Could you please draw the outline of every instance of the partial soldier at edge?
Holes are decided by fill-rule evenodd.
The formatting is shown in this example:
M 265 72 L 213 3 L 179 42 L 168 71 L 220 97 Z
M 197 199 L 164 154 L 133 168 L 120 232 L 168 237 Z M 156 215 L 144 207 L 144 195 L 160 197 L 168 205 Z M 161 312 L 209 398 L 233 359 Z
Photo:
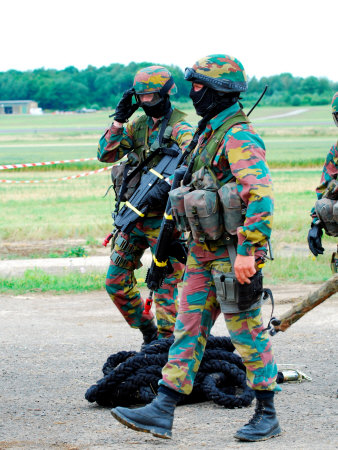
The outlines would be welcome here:
M 316 257 L 324 252 L 324 248 L 322 242 L 323 228 L 327 235 L 338 237 L 338 182 L 337 178 L 338 172 L 338 140 L 331 148 L 326 158 L 321 177 L 320 184 L 316 189 L 317 197 L 317 201 L 311 212 L 312 221 L 310 229 L 308 233 L 308 241 L 309 249 Z M 336 92 L 332 99 L 332 112 L 334 123 L 338 128 L 338 92 Z M 337 252 L 333 254 L 331 262 L 331 268 L 334 273 L 338 273 L 338 248 Z

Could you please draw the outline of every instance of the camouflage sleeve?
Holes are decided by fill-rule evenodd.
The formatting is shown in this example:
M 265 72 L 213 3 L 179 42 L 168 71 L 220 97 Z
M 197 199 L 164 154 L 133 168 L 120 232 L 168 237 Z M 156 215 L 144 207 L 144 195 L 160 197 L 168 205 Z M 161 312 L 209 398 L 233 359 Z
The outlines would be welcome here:
M 172 137 L 179 146 L 183 152 L 185 151 L 190 143 L 191 140 L 194 133 L 194 127 L 193 127 L 188 123 L 183 121 L 179 121 L 181 122 L 178 122 L 174 125 L 172 133 Z
M 273 218 L 273 192 L 271 176 L 265 157 L 265 149 L 264 144 L 260 137 L 252 130 L 241 127 L 234 127 L 226 144 L 226 150 L 231 172 L 235 176 L 238 187 L 238 191 L 243 201 L 247 206 L 246 214 L 243 226 L 239 227 L 237 231 L 238 239 L 238 253 L 245 256 L 253 255 L 256 250 L 265 249 L 266 244 L 266 240 L 270 237 Z
M 319 199 L 321 198 L 329 183 L 332 179 L 337 177 L 338 171 L 338 143 L 333 145 L 330 150 L 326 158 L 322 172 L 320 184 L 316 189 L 317 197 Z
M 118 161 L 122 158 L 133 149 L 133 143 L 132 138 L 136 120 L 135 118 L 132 122 L 128 122 L 126 127 L 120 128 L 116 127 L 112 124 L 110 128 L 108 128 L 100 139 L 98 148 L 97 157 L 99 161 L 109 163 Z
M 337 144 L 333 145 L 330 150 L 326 158 L 322 172 L 320 184 L 316 189 L 317 199 L 320 199 L 324 193 L 329 183 L 332 179 L 337 177 L 338 171 L 338 141 Z M 319 222 L 319 219 L 315 210 L 315 206 L 311 210 L 310 215 L 312 219 L 313 224 Z
M 178 144 L 182 151 L 184 153 L 189 145 L 194 133 L 194 127 L 192 127 L 189 123 L 182 121 L 180 121 L 174 125 L 172 133 L 172 137 L 177 144 Z M 170 177 L 168 177 L 167 181 L 171 186 L 174 178 L 174 174 L 173 173 Z

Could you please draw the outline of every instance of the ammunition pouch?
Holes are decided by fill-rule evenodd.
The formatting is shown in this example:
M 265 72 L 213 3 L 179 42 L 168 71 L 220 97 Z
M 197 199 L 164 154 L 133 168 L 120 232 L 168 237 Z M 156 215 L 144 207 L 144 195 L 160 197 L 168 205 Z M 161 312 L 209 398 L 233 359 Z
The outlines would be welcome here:
M 187 232 L 191 231 L 189 223 L 186 216 L 184 204 L 184 196 L 190 192 L 191 192 L 191 187 L 185 186 L 181 186 L 175 189 L 174 189 L 169 192 L 169 196 L 171 204 L 171 209 L 172 207 L 171 213 L 175 221 L 176 228 L 180 232 Z
M 189 223 L 192 234 L 194 240 L 200 242 L 204 242 L 207 240 L 217 240 L 222 236 L 224 231 L 217 192 L 205 190 L 196 190 L 189 193 L 184 196 L 184 204 L 186 216 Z
M 218 193 L 222 207 L 223 222 L 225 231 L 231 235 L 237 235 L 237 228 L 244 224 L 244 219 L 246 211 L 246 207 L 242 201 L 239 195 L 236 182 L 231 182 L 223 185 L 218 191 Z
M 323 197 L 315 202 L 315 210 L 318 217 L 321 221 L 325 230 L 328 235 L 338 237 L 338 201 L 325 197 Z
M 128 270 L 134 270 L 137 268 L 138 268 L 135 263 L 136 262 L 130 261 L 118 254 L 118 252 L 114 250 L 112 253 L 110 258 L 113 263 L 117 266 Z
M 216 298 L 220 305 L 221 312 L 226 313 L 233 313 L 250 310 L 260 306 L 263 295 L 263 276 L 261 271 L 256 272 L 254 276 L 250 278 L 251 282 L 250 284 L 240 284 L 237 280 L 233 272 L 224 273 L 216 271 L 217 272 L 213 272 L 213 277 L 216 289 Z
M 143 249 L 131 243 L 120 234 L 116 238 L 114 242 L 114 247 L 112 251 L 110 259 L 117 266 L 129 270 L 134 270 L 140 268 L 142 265 L 140 261 L 140 257 L 141 257 L 143 253 Z M 131 261 L 124 257 L 132 254 L 132 261 Z M 119 250 L 123 252 L 124 256 L 120 255 L 118 252 Z

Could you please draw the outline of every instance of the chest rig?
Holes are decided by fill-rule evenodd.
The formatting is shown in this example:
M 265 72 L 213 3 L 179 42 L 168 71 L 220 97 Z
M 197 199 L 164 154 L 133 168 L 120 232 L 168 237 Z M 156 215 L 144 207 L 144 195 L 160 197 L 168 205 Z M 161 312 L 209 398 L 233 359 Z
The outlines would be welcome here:
M 249 123 L 247 116 L 241 111 L 231 117 L 214 132 L 208 142 L 195 157 L 191 182 L 187 186 L 183 186 L 170 192 L 170 196 L 172 207 L 172 213 L 175 218 L 179 231 L 191 231 L 194 240 L 203 243 L 207 241 L 214 245 L 224 245 L 224 239 L 220 239 L 225 235 L 236 235 L 237 227 L 243 224 L 243 219 L 245 212 L 245 208 L 239 196 L 236 183 L 230 171 L 228 176 L 222 181 L 218 180 L 212 168 L 212 163 L 223 139 L 226 134 L 234 125 L 242 123 Z

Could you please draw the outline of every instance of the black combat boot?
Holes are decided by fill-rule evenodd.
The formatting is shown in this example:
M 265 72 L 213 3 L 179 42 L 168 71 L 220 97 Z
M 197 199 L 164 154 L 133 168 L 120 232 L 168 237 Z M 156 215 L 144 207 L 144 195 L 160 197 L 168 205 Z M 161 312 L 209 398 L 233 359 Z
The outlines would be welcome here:
M 116 407 L 111 410 L 112 416 L 121 423 L 134 430 L 151 433 L 155 436 L 166 439 L 171 438 L 175 407 L 180 398 L 180 394 L 167 388 L 159 387 L 159 393 L 151 403 L 141 408 L 131 409 L 123 407 Z M 167 394 L 163 392 L 171 392 L 171 396 Z
M 281 431 L 274 406 L 274 392 L 268 391 L 255 391 L 256 397 L 256 406 L 254 415 L 247 424 L 237 431 L 234 437 L 242 441 L 262 441 L 280 435 Z
M 155 323 L 155 319 L 152 319 L 149 323 L 145 325 L 141 325 L 139 328 L 143 335 L 143 343 L 142 347 L 148 344 L 154 340 L 156 340 L 158 335 L 158 329 Z

